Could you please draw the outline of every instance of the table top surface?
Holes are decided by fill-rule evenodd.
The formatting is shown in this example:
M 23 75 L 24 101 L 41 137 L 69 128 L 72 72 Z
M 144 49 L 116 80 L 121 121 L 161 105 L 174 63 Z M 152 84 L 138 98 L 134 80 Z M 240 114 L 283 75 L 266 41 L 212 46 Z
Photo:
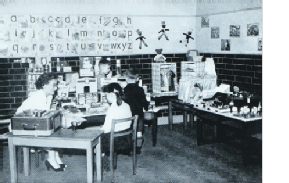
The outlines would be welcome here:
M 238 113 L 236 112 L 232 112 L 232 113 L 227 110 L 219 112 L 219 110 L 217 110 L 217 111 L 211 108 L 208 109 L 206 106 L 206 108 L 202 107 L 196 107 L 193 109 L 200 111 L 206 112 L 217 115 L 232 119 L 233 119 L 245 122 L 250 122 L 255 121 L 262 120 L 262 115 L 256 115 L 252 117 L 239 116 L 235 115 Z
M 60 129 L 56 131 L 56 132 L 49 136 L 40 136 L 34 137 L 36 136 L 20 135 L 13 135 L 12 132 L 7 133 L 7 136 L 10 137 L 18 137 L 27 138 L 48 139 L 57 139 L 61 140 L 65 139 L 72 140 L 93 140 L 99 137 L 103 132 L 103 130 L 89 129 L 77 129 L 76 132 L 74 132 L 70 129 Z
M 201 104 L 196 105 L 194 104 L 186 103 L 183 101 L 179 99 L 172 99 L 171 102 L 188 106 L 192 108 L 197 111 L 201 111 L 206 112 L 217 115 L 233 119 L 245 122 L 250 122 L 260 120 L 262 120 L 262 115 L 256 115 L 252 117 L 236 116 L 237 112 L 234 112 L 234 110 L 231 114 L 229 111 L 229 109 L 225 110 L 220 109 L 211 107 L 209 106 L 203 107 L 203 105 Z

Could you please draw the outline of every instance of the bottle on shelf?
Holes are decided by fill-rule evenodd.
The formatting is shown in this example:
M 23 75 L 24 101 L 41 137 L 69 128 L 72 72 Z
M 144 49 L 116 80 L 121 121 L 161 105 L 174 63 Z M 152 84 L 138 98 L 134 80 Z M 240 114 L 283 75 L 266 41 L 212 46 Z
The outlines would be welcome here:
M 60 72 L 60 58 L 57 58 L 57 62 L 56 67 L 57 72 Z

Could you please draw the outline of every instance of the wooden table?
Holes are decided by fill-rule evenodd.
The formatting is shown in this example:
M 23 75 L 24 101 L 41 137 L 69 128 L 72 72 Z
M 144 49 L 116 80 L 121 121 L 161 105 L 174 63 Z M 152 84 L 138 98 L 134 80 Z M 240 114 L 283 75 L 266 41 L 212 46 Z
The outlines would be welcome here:
M 184 129 L 188 128 L 187 127 L 187 114 L 189 111 L 191 127 L 194 121 L 192 116 L 197 115 L 197 145 L 199 146 L 204 144 L 204 124 L 212 124 L 215 128 L 215 142 L 222 142 L 223 138 L 222 129 L 225 127 L 241 135 L 242 139 L 243 161 L 244 164 L 247 164 L 248 149 L 247 145 L 249 140 L 249 136 L 255 133 L 262 133 L 262 115 L 246 118 L 242 116 L 235 116 L 236 112 L 230 113 L 229 110 L 225 111 L 225 112 L 216 108 L 205 106 L 204 108 L 202 104 L 197 105 L 185 103 L 181 100 L 169 100 L 169 118 L 168 116 L 169 123 L 169 129 L 172 130 L 173 122 L 173 117 L 172 112 L 173 108 L 177 108 L 183 111 L 183 121 Z
M 187 115 L 189 112 L 190 118 L 189 116 L 191 128 L 193 125 L 193 121 L 195 109 L 194 111 L 194 106 L 195 105 L 186 103 L 181 100 L 177 99 L 173 99 L 169 101 L 168 111 L 169 113 L 168 121 L 169 123 L 169 130 L 172 130 L 173 124 L 173 117 L 172 112 L 173 108 L 176 108 L 182 110 L 183 116 L 183 125 L 184 129 L 187 129 Z
M 79 129 L 74 133 L 69 129 L 60 129 L 50 136 L 45 137 L 25 136 L 15 136 L 10 133 L 7 134 L 8 138 L 9 154 L 10 158 L 10 162 L 11 182 L 17 182 L 17 173 L 16 150 L 16 146 L 22 146 L 24 150 L 24 170 L 25 176 L 28 176 L 30 173 L 29 147 L 37 147 L 60 148 L 66 148 L 85 149 L 87 158 L 87 182 L 93 182 L 93 155 L 94 151 L 93 150 L 96 146 L 96 157 L 97 177 L 97 181 L 100 182 L 102 181 L 101 151 L 101 134 L 104 132 L 101 130 L 83 130 Z

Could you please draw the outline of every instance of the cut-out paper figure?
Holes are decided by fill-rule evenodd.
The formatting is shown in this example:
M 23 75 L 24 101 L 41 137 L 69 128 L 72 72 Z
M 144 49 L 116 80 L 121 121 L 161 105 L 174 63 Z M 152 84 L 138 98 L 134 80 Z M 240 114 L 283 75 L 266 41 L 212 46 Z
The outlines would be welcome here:
M 191 30 L 187 32 L 189 33 L 184 33 L 182 34 L 186 36 L 186 40 L 185 44 L 186 48 L 188 43 L 189 43 L 189 39 L 195 40 L 194 39 L 191 35 L 192 31 Z M 182 41 L 179 42 L 182 43 Z
M 165 36 L 166 40 L 169 40 L 168 37 L 165 32 L 170 30 L 168 29 L 164 29 L 166 28 L 165 21 L 160 22 L 162 23 L 162 30 L 157 33 L 161 33 L 161 34 L 158 38 L 159 41 L 162 37 L 163 36 Z
M 144 39 L 147 39 L 143 36 L 142 35 L 142 31 L 138 31 L 140 30 L 138 28 L 136 31 L 139 36 L 140 37 L 136 38 L 137 39 L 135 40 L 140 39 L 139 49 L 142 49 L 142 44 L 143 42 L 144 46 L 148 47 L 149 46 L 145 43 Z

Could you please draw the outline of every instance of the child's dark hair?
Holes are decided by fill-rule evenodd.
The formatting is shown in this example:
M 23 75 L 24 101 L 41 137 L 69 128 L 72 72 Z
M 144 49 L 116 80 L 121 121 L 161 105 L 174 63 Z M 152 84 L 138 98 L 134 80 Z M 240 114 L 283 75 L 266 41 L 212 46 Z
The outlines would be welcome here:
M 111 62 L 109 60 L 108 61 L 106 57 L 101 57 L 100 62 L 99 60 L 99 65 L 102 64 L 106 64 L 111 65 Z
M 117 104 L 119 107 L 122 103 L 122 99 L 123 101 L 124 95 L 122 89 L 122 87 L 117 83 L 110 83 L 110 84 L 103 86 L 102 90 L 103 92 L 107 92 L 109 93 L 114 92 L 117 98 Z
M 50 72 L 51 73 L 45 73 L 39 76 L 36 82 L 35 83 L 36 88 L 37 90 L 42 89 L 43 89 L 43 86 L 47 84 L 49 84 L 50 81 L 54 79 L 57 79 L 58 77 L 58 75 L 54 73 Z
M 125 73 L 126 76 L 131 79 L 137 79 L 139 76 L 139 70 L 135 68 L 129 68 L 131 69 L 127 69 Z

